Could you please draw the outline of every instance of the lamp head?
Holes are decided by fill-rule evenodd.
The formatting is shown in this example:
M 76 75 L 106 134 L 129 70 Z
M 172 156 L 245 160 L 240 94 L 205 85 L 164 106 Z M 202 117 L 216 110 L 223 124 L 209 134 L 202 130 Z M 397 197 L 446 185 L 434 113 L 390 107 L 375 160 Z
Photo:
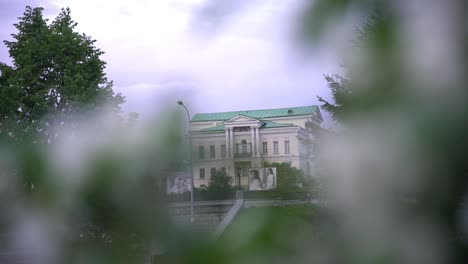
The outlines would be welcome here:
M 179 100 L 177 103 L 179 103 L 177 104 L 182 106 L 183 104 L 183 102 Z

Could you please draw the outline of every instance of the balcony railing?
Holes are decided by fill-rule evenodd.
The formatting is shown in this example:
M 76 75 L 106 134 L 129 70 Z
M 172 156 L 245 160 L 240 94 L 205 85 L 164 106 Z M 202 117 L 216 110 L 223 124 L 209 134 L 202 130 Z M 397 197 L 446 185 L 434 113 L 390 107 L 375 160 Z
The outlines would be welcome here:
M 252 152 L 243 152 L 245 153 L 239 152 L 241 153 L 234 153 L 234 157 L 239 158 L 246 157 L 250 157 L 252 156 Z
M 250 143 L 246 143 L 242 144 L 236 144 L 234 150 L 234 157 L 238 158 L 245 157 L 251 157 L 252 155 L 252 144 Z

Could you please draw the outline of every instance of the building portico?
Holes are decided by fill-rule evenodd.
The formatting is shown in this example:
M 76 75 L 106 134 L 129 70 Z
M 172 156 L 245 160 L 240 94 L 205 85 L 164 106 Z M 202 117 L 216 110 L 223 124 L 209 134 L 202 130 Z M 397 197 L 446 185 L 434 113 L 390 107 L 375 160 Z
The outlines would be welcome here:
M 248 168 L 261 167 L 265 161 L 272 162 L 288 162 L 307 173 L 313 162 L 311 158 L 309 147 L 304 146 L 304 142 L 312 135 L 305 129 L 306 122 L 315 122 L 318 126 L 322 121 L 320 110 L 316 105 L 306 107 L 300 107 L 277 109 L 240 111 L 234 112 L 196 114 L 191 121 L 194 158 L 193 174 L 195 187 L 208 186 L 211 175 L 217 171 L 222 170 L 232 177 L 235 184 L 241 186 L 248 186 Z M 273 121 L 278 120 L 283 122 Z

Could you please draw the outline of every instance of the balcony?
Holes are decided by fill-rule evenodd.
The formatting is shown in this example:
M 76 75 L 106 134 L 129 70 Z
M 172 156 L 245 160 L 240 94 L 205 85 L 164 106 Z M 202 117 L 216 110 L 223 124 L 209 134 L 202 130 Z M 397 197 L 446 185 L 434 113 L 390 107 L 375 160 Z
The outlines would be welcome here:
M 244 152 L 246 153 L 241 152 L 239 153 L 234 153 L 234 157 L 237 158 L 252 157 L 252 152 Z
M 234 150 L 234 156 L 235 158 L 239 158 L 252 157 L 252 145 L 251 143 L 247 143 L 244 139 L 243 142 L 240 144 L 236 144 Z

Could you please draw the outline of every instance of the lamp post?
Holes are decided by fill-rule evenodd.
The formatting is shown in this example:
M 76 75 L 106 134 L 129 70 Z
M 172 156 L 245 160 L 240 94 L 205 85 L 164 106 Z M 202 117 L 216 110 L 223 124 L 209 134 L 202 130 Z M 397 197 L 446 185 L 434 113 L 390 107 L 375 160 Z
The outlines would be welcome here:
M 193 156 L 192 152 L 193 152 L 192 146 L 191 131 L 191 120 L 190 116 L 189 111 L 182 101 L 178 101 L 177 103 L 184 108 L 187 114 L 189 127 L 189 142 L 190 152 L 190 168 L 191 184 L 190 199 L 191 211 L 191 215 L 190 220 L 193 224 L 194 220 L 194 201 L 193 197 L 194 185 L 193 166 Z

